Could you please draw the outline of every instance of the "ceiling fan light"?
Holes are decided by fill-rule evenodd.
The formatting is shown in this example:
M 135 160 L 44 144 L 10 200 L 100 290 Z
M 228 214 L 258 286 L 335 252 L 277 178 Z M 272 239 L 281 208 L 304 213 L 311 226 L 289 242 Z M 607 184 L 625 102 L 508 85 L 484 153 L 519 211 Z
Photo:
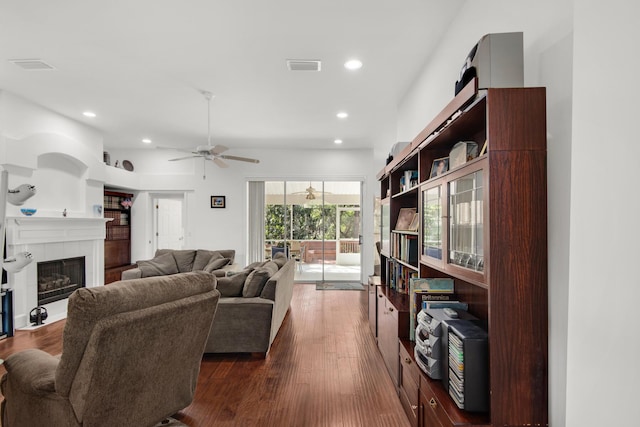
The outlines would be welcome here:
M 316 198 L 314 194 L 312 193 L 308 193 L 305 198 L 307 200 L 315 200 Z

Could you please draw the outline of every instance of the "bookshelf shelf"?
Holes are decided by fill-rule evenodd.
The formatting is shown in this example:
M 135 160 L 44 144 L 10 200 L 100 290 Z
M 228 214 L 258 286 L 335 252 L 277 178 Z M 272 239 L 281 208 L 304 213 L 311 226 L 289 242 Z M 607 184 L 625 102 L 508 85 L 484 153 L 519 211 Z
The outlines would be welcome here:
M 393 377 L 400 397 L 412 401 L 402 401 L 412 425 L 431 426 L 434 419 L 444 426 L 463 425 L 499 426 L 506 425 L 548 425 L 547 384 L 547 239 L 546 204 L 546 115 L 545 88 L 502 88 L 477 91 L 475 79 L 456 96 L 412 142 L 402 158 L 396 158 L 377 174 L 386 204 L 387 216 L 383 215 L 381 227 L 382 241 L 388 241 L 388 246 L 381 256 L 381 280 L 378 303 L 389 304 L 398 312 L 408 312 L 412 297 L 405 282 L 409 277 L 453 278 L 456 299 L 468 303 L 469 312 L 487 325 L 490 410 L 486 413 L 471 414 L 457 408 L 448 395 L 446 387 L 422 374 L 403 383 L 403 363 L 387 368 L 401 370 Z M 453 146 L 460 141 L 475 143 L 482 154 L 435 176 L 433 172 L 434 160 L 448 157 Z M 399 319 L 395 348 L 396 361 L 414 357 L 408 335 L 410 319 L 404 326 Z M 415 210 L 420 218 L 418 231 L 393 230 L 403 209 Z M 378 328 L 378 341 L 389 350 L 393 328 Z M 416 168 L 418 185 L 407 189 L 401 187 L 401 178 L 414 175 Z

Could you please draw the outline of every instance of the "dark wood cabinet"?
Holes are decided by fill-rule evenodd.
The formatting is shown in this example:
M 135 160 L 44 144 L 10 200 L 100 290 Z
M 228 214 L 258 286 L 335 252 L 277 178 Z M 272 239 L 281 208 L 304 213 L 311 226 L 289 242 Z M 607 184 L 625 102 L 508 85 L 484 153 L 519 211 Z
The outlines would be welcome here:
M 377 289 L 380 284 L 380 276 L 369 276 L 368 283 L 368 315 L 369 325 L 372 332 L 375 338 L 379 337 L 378 336 L 377 313 L 377 306 L 378 294 Z
M 488 337 L 489 412 L 471 413 L 459 408 L 450 397 L 447 384 L 429 378 L 420 371 L 417 389 L 410 374 L 416 360 L 408 336 L 409 320 L 399 320 L 397 357 L 395 382 L 410 421 L 422 426 L 472 425 L 477 426 L 548 425 L 547 357 L 547 291 L 546 114 L 545 88 L 506 88 L 479 90 L 472 80 L 403 151 L 378 174 L 383 201 L 388 204 L 388 216 L 382 219 L 381 232 L 393 235 L 400 210 L 406 208 L 416 209 L 419 216 L 417 264 L 400 259 L 392 246 L 381 255 L 381 280 L 379 297 L 392 304 L 397 313 L 408 311 L 410 298 L 395 295 L 406 293 L 408 286 L 402 287 L 394 274 L 398 264 L 418 270 L 420 276 L 453 278 L 457 299 L 468 303 L 470 313 L 486 325 Z M 434 173 L 433 167 L 439 159 L 447 158 L 459 142 L 477 146 L 477 152 L 460 162 L 451 162 L 444 172 Z M 382 335 L 391 332 L 381 325 L 384 310 L 378 309 L 378 332 L 380 349 L 386 361 L 387 344 Z M 417 169 L 419 178 L 407 188 L 401 180 Z
M 110 219 L 106 223 L 106 234 L 104 246 L 104 260 L 105 272 L 104 274 L 105 284 L 111 283 L 120 279 L 122 271 L 135 267 L 131 263 L 131 201 L 134 194 L 105 190 L 104 193 L 104 203 L 103 210 L 105 218 Z
M 378 345 L 388 371 L 394 383 L 397 387 L 399 383 L 399 361 L 398 357 L 399 347 L 399 338 L 404 339 L 408 339 L 408 324 L 409 320 L 408 299 L 406 294 L 402 294 L 392 290 L 385 286 L 377 286 L 377 293 L 378 298 L 377 303 Z
M 398 341 L 397 336 L 399 324 L 398 319 L 398 311 L 385 296 L 384 292 L 379 286 L 378 291 L 377 311 L 378 325 L 378 346 L 383 357 L 385 364 L 394 384 L 398 385 Z
M 400 400 L 412 426 L 418 426 L 419 404 L 419 389 L 420 371 L 414 360 L 411 347 L 407 340 L 401 340 L 399 346 L 400 350 L 399 355 L 399 394 Z

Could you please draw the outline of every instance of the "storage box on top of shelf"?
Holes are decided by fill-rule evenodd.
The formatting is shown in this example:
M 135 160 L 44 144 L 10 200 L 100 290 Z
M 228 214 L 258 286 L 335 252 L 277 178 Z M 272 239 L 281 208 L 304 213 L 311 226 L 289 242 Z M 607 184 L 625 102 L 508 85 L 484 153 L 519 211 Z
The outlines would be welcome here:
M 477 76 L 479 89 L 496 88 L 511 88 L 524 87 L 523 32 L 514 32 L 512 33 L 502 33 L 488 34 L 482 37 L 472 49 L 466 58 L 460 72 L 459 80 L 455 83 L 455 94 L 459 93 L 470 80 Z

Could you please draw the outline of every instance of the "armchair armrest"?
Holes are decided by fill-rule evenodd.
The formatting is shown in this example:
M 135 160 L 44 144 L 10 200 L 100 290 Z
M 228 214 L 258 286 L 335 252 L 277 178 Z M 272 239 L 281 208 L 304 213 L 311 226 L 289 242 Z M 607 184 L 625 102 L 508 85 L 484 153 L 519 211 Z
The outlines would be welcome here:
M 134 268 L 132 269 L 126 270 L 122 272 L 121 276 L 121 280 L 128 280 L 132 279 L 141 278 L 142 276 L 142 272 L 140 268 Z
M 28 349 L 9 356 L 4 362 L 7 373 L 3 379 L 3 383 L 9 377 L 12 384 L 26 394 L 44 395 L 55 391 L 55 375 L 57 367 L 59 363 L 59 358 L 37 349 Z

